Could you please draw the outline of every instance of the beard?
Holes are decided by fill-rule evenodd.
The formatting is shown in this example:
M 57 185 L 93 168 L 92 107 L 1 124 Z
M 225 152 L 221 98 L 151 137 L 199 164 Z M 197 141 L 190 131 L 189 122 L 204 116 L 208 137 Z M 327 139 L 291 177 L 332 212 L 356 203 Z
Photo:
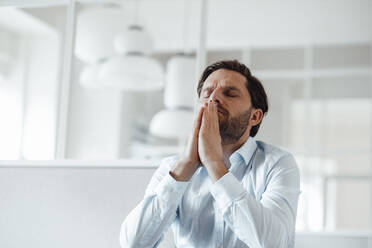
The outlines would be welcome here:
M 251 113 L 252 108 L 250 108 L 246 111 L 235 117 L 230 117 L 230 116 L 227 110 L 219 106 L 218 108 L 223 112 L 221 115 L 224 115 L 224 119 L 219 116 L 219 129 L 221 137 L 222 143 L 223 145 L 236 143 L 242 136 L 245 132 L 247 130 Z

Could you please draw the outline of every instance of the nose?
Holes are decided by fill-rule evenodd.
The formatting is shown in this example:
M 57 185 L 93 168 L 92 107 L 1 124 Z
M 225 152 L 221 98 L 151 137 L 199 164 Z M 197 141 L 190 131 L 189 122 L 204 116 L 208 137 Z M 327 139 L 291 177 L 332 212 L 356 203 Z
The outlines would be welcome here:
M 214 89 L 212 93 L 210 94 L 209 99 L 210 100 L 214 101 L 218 103 L 221 103 L 222 95 L 222 94 L 221 90 L 217 88 L 218 89 Z

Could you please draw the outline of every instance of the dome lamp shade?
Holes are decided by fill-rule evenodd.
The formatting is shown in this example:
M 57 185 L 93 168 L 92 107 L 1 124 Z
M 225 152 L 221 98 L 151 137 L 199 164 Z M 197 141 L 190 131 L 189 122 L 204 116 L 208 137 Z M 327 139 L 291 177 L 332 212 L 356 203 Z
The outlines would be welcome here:
M 116 7 L 108 6 L 102 7 L 93 7 L 81 10 L 77 17 L 76 30 L 75 55 L 84 62 L 92 64 L 102 59 L 117 55 L 113 45 L 113 41 L 117 34 L 126 28 L 128 21 L 126 18 L 127 14 L 124 10 Z
M 138 54 L 129 54 L 125 56 L 118 56 L 110 59 L 103 64 L 100 70 L 99 76 L 102 86 L 109 88 L 113 88 L 128 91 L 148 91 L 161 89 L 164 85 L 164 74 L 162 66 L 154 59 Z
M 179 109 L 171 110 L 167 109 L 159 112 L 154 116 L 150 124 L 150 133 L 153 135 L 166 138 L 178 138 L 182 139 L 187 137 L 192 129 L 193 120 L 194 116 L 192 111 L 185 110 Z

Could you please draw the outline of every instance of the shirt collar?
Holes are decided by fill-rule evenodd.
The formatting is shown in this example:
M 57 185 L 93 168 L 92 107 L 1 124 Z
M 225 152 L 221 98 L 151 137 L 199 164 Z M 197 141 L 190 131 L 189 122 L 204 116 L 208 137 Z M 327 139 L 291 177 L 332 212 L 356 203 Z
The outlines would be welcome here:
M 249 162 L 251 158 L 257 147 L 257 146 L 256 142 L 254 138 L 250 136 L 244 144 L 237 150 L 231 155 L 229 159 L 231 164 L 233 165 L 235 160 L 238 159 L 243 159 L 246 166 Z

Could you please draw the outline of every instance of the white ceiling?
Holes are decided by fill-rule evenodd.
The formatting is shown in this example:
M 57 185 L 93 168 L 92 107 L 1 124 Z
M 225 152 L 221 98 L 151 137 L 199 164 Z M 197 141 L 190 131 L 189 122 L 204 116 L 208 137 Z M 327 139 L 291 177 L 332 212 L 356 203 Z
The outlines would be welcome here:
M 372 43 L 372 0 L 319 0 L 311 1 L 283 0 L 279 1 L 271 0 L 264 1 L 256 0 L 208 0 L 207 48 L 216 50 L 225 49 L 237 49 L 253 47 L 304 46 L 313 44 L 356 43 Z M 182 44 L 184 0 L 141 0 L 139 7 L 139 20 L 152 34 L 155 41 L 155 49 L 159 51 L 173 51 L 179 49 Z M 186 34 L 188 45 L 191 49 L 196 48 L 199 34 L 200 0 L 189 0 L 185 2 L 189 5 L 188 26 Z M 29 6 L 52 5 L 53 1 L 31 0 L 17 0 L 9 1 L 3 0 L 2 4 L 17 4 L 22 7 L 26 2 Z M 133 15 L 133 4 L 137 1 L 117 0 L 128 12 L 128 17 Z M 113 1 L 84 0 L 84 5 L 93 2 L 111 2 Z M 55 4 L 62 4 L 70 1 L 60 0 L 55 0 Z M 65 16 L 64 8 L 60 8 L 60 14 Z

